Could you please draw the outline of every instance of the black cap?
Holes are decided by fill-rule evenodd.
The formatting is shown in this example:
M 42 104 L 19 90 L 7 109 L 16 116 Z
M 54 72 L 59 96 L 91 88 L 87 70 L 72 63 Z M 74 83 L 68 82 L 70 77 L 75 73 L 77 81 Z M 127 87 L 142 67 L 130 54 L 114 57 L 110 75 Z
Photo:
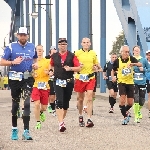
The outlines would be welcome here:
M 67 42 L 66 38 L 59 38 L 58 43 L 64 42 L 67 43 Z

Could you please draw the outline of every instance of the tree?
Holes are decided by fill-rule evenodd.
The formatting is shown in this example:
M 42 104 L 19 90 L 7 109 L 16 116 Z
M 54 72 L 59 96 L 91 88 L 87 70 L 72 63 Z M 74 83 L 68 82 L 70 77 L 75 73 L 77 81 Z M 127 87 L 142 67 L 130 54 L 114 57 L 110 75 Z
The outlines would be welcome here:
M 125 43 L 125 36 L 123 31 L 121 32 L 120 32 L 118 36 L 117 36 L 115 41 L 113 41 L 112 48 L 111 52 L 109 54 L 111 55 L 112 53 L 116 53 L 119 57 L 120 53 L 119 54 L 120 50 L 121 46 L 123 46 Z

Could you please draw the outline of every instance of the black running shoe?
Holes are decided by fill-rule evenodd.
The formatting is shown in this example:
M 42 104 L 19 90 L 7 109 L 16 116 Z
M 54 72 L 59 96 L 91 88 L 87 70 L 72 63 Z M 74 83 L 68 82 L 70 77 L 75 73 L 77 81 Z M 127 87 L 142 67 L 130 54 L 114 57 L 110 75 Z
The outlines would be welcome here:
M 88 119 L 86 127 L 93 127 L 94 126 L 93 122 L 89 119 Z
M 79 116 L 79 125 L 80 127 L 84 127 L 85 125 L 85 123 L 83 119 L 83 116 Z

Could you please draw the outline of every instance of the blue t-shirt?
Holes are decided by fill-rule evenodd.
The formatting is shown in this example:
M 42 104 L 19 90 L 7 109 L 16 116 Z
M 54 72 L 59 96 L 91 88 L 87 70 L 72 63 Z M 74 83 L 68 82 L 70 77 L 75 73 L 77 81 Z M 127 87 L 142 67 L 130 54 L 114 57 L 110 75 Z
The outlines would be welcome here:
M 27 42 L 26 45 L 23 46 L 21 45 L 17 42 L 12 42 L 14 43 L 9 43 L 11 44 L 7 47 L 5 49 L 2 57 L 3 59 L 12 61 L 18 57 L 22 57 L 23 59 L 23 60 L 20 64 L 14 65 L 11 66 L 11 71 L 22 72 L 28 71 L 32 71 L 33 58 L 34 59 L 38 58 L 37 57 L 37 54 L 35 50 L 35 47 L 33 43 Z

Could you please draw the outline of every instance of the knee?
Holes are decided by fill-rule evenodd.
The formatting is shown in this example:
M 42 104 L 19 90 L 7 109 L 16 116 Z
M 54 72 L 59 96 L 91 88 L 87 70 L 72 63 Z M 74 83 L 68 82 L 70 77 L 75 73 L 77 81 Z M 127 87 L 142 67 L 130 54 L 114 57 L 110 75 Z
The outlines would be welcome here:
M 126 96 L 125 95 L 121 95 L 120 98 L 120 104 L 121 106 L 125 105 L 126 101 Z
M 62 109 L 63 108 L 63 104 L 62 101 L 56 100 L 56 109 Z
M 40 107 L 40 103 L 35 101 L 34 106 L 36 107 L 34 108 L 39 108 Z

